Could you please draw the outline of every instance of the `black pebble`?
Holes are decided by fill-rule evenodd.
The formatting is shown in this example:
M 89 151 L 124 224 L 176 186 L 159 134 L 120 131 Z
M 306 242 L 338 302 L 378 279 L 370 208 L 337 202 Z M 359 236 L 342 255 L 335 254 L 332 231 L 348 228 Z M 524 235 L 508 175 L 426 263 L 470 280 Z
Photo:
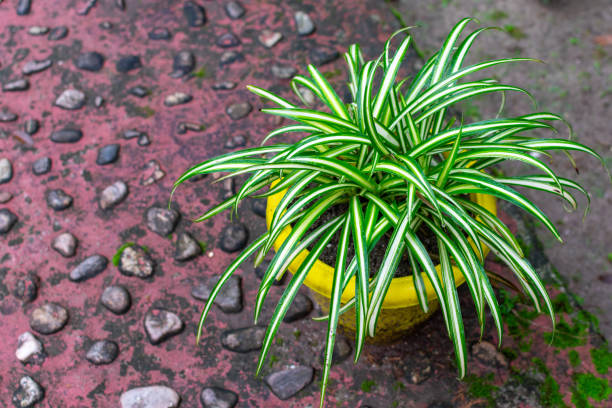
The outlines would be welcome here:
M 64 38 L 68 35 L 68 28 L 65 26 L 59 26 L 50 30 L 49 34 L 48 35 L 48 40 L 52 41 L 56 41 L 60 40 Z
M 324 65 L 331 62 L 335 60 L 339 57 L 339 53 L 335 49 L 324 47 L 318 47 L 310 50 L 310 59 L 313 64 L 319 66 Z
M 116 62 L 116 67 L 117 71 L 121 73 L 126 73 L 132 70 L 137 69 L 142 67 L 142 65 L 140 57 L 135 55 L 131 55 L 122 58 Z
M 74 62 L 75 66 L 80 69 L 93 72 L 97 72 L 101 70 L 104 64 L 104 56 L 97 52 L 87 52 L 79 55 Z
M 131 88 L 127 91 L 132 95 L 141 98 L 142 98 L 146 97 L 149 93 L 148 89 L 142 86 L 138 85 Z
M 216 44 L 220 47 L 223 48 L 228 48 L 237 46 L 241 43 L 238 37 L 231 33 L 226 33 L 217 38 Z
M 19 0 L 16 7 L 16 11 L 17 15 L 23 16 L 29 14 L 31 9 L 31 0 Z
M 263 217 L 267 216 L 266 215 L 267 200 L 264 198 L 258 198 L 254 199 L 251 199 L 251 208 L 252 212 L 259 216 Z
M 226 252 L 231 253 L 239 251 L 245 247 L 248 240 L 248 231 L 245 225 L 241 223 L 232 223 L 223 228 L 220 235 L 219 240 L 219 245 L 222 250 Z
M 81 130 L 69 128 L 65 128 L 57 131 L 52 132 L 50 138 L 53 142 L 58 143 L 73 143 L 77 142 L 81 139 L 83 135 Z
M 197 4 L 192 1 L 188 1 L 184 3 L 183 12 L 189 26 L 194 27 L 198 27 L 203 25 L 207 22 L 205 9 L 201 6 Z
M 24 131 L 30 135 L 36 134 L 39 129 L 40 125 L 40 124 L 38 120 L 34 119 L 27 119 L 24 124 Z
M 172 36 L 169 30 L 165 27 L 154 27 L 148 34 L 149 39 L 154 40 L 169 40 L 173 37 Z
M 118 157 L 119 153 L 120 145 L 118 144 L 110 144 L 100 148 L 97 155 L 96 164 L 101 165 L 105 165 L 110 164 L 116 161 Z

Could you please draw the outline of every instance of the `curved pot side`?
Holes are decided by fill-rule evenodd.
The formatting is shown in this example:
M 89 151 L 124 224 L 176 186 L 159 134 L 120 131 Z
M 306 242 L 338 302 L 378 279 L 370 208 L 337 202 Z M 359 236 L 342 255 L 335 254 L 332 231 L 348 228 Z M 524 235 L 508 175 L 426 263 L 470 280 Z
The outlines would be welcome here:
M 413 283 L 412 275 L 393 279 L 383 304 L 377 327 L 376 340 L 385 342 L 394 339 L 417 324 L 427 319 L 438 307 L 437 297 L 431 284 L 426 276 L 423 277 L 429 301 L 430 311 L 426 314 L 421 310 Z M 315 299 L 319 304 L 324 312 L 328 312 L 332 287 L 333 267 L 317 260 L 305 279 L 304 284 L 313 291 Z M 274 212 L 286 191 L 282 191 L 268 198 L 266 210 L 266 224 L 269 229 Z M 493 214 L 497 214 L 495 198 L 491 196 L 480 194 L 472 194 L 471 199 L 488 210 Z M 354 331 L 355 327 L 354 309 L 341 315 L 339 323 L 347 329 Z M 291 273 L 295 273 L 308 255 L 309 251 L 304 249 L 293 261 L 288 268 Z M 355 294 L 355 280 L 353 276 L 342 296 L 342 304 L 347 303 Z M 278 250 L 291 231 L 291 227 L 286 227 L 274 243 L 274 250 Z M 466 280 L 458 268 L 453 267 L 454 278 L 457 286 L 461 285 Z M 481 242 L 485 258 L 490 250 Z M 440 265 L 436 265 L 436 270 L 441 277 Z

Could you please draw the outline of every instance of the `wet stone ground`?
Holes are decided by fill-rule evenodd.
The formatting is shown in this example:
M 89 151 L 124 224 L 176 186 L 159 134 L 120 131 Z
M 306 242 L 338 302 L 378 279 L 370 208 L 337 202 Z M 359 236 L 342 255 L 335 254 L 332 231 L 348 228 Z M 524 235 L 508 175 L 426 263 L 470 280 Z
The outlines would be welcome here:
M 288 95 L 288 78 L 310 62 L 320 66 L 331 81 L 341 86 L 343 70 L 338 52 L 358 41 L 368 56 L 374 56 L 388 34 L 398 27 L 385 3 L 375 1 L 333 2 L 298 1 L 278 2 L 149 1 L 145 4 L 128 0 L 51 2 L 21 0 L 0 2 L 0 305 L 0 406 L 89 407 L 310 407 L 318 404 L 323 325 L 309 320 L 320 312 L 305 290 L 287 318 L 260 378 L 253 377 L 264 328 L 252 325 L 252 304 L 259 279 L 251 266 L 245 266 L 217 300 L 199 345 L 195 345 L 195 331 L 200 311 L 216 277 L 239 249 L 264 229 L 261 202 L 246 202 L 235 220 L 222 216 L 198 225 L 189 221 L 235 188 L 232 183 L 211 184 L 211 176 L 180 187 L 169 210 L 167 205 L 172 183 L 184 169 L 201 160 L 239 147 L 256 145 L 280 121 L 257 113 L 262 101 L 246 92 L 245 84 L 256 84 Z M 519 215 L 504 208 L 507 220 L 533 249 L 530 253 L 550 283 L 565 324 L 549 346 L 550 324 L 510 294 L 503 295 L 508 307 L 519 302 L 518 312 L 506 312 L 509 334 L 501 352 L 495 348 L 496 339 L 487 334 L 479 343 L 478 326 L 465 292 L 461 292 L 471 352 L 469 378 L 458 382 L 449 343 L 439 313 L 404 340 L 389 346 L 367 346 L 358 365 L 351 363 L 352 339 L 340 337 L 328 394 L 328 406 L 348 407 L 557 406 L 564 404 L 601 404 L 610 394 L 606 377 L 612 360 L 591 316 L 582 311 L 539 249 L 534 234 Z M 274 286 L 262 320 L 264 324 L 284 286 Z M 492 260 L 489 266 L 503 272 Z

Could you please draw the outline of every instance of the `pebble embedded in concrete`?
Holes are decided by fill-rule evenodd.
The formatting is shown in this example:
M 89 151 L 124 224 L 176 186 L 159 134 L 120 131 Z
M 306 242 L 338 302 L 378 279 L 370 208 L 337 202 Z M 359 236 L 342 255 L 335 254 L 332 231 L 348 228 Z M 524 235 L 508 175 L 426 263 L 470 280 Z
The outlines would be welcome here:
M 101 296 L 100 301 L 103 306 L 115 314 L 120 315 L 126 312 L 130 308 L 131 304 L 131 297 L 129 291 L 125 287 L 118 285 L 113 285 L 105 288 Z
M 119 271 L 124 275 L 138 277 L 144 279 L 153 275 L 155 263 L 151 257 L 145 249 L 137 245 L 125 247 L 120 256 L 118 266 Z
M 121 408 L 178 408 L 180 401 L 180 396 L 172 389 L 166 386 L 158 385 L 153 385 L 151 386 L 139 387 L 128 390 L 121 395 L 120 400 Z
M 183 329 L 184 325 L 179 316 L 174 313 L 164 309 L 154 308 L 147 312 L 144 319 L 144 325 L 147 336 L 151 344 L 156 345 L 180 333 Z

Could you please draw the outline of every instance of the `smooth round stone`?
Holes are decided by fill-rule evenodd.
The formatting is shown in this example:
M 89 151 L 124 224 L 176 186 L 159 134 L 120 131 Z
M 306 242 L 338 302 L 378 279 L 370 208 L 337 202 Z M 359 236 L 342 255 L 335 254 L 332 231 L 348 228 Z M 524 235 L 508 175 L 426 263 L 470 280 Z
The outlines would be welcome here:
M 15 297 L 26 303 L 34 301 L 36 299 L 38 291 L 39 281 L 38 277 L 34 276 L 28 276 L 23 278 L 18 281 L 15 287 L 14 293 Z
M 183 13 L 187 22 L 190 27 L 200 27 L 206 23 L 206 13 L 204 8 L 198 4 L 192 1 L 188 1 L 184 3 L 183 9 Z
M 6 183 L 10 181 L 11 180 L 13 176 L 13 172 L 12 163 L 6 158 L 1 158 L 0 161 L 0 184 Z
M 176 211 L 172 209 L 156 207 L 152 207 L 147 210 L 146 217 L 146 221 L 148 229 L 163 237 L 166 237 L 174 231 L 180 217 L 180 214 Z
M 58 143 L 76 143 L 82 138 L 83 134 L 80 129 L 68 128 L 63 128 L 65 129 L 58 130 L 51 133 L 50 138 L 53 142 Z
M 5 108 L 3 108 L 0 112 L 0 122 L 12 122 L 17 120 L 18 116 L 18 115 L 10 111 Z
M 14 393 L 12 398 L 13 404 L 17 407 L 25 408 L 34 406 L 44 398 L 44 389 L 32 378 L 26 375 L 21 378 L 19 382 L 19 386 Z
M 176 243 L 175 253 L 174 258 L 178 261 L 186 261 L 194 258 L 202 253 L 202 249 L 200 245 L 190 234 L 185 232 L 180 232 L 178 236 Z
M 269 266 L 270 262 L 265 260 L 264 259 L 261 264 L 255 267 L 254 272 L 258 279 L 262 280 Z M 273 285 L 280 286 L 283 284 L 286 274 L 283 274 L 281 278 L 282 279 L 274 279 L 273 284 Z
M 238 400 L 238 395 L 233 391 L 217 387 L 205 387 L 200 394 L 200 400 L 202 404 L 203 408 L 233 408 L 236 404 Z
M 217 295 L 214 302 L 224 313 L 239 313 L 243 307 L 243 297 L 241 285 L 241 277 L 239 276 L 233 275 L 226 281 L 221 290 Z M 198 300 L 207 301 L 214 287 L 218 281 L 219 277 L 214 277 L 207 281 L 198 283 L 197 285 L 192 288 L 191 295 Z
M 28 332 L 24 332 L 19 336 L 18 341 L 17 349 L 15 353 L 17 359 L 23 363 L 33 363 L 35 364 L 41 362 L 44 358 L 44 349 L 42 344 L 32 333 Z
M 230 253 L 236 252 L 242 250 L 246 246 L 248 239 L 248 231 L 245 225 L 241 223 L 233 223 L 224 227 L 220 234 L 219 241 L 219 245 L 221 249 L 225 252 Z
M 232 33 L 229 32 L 222 35 L 216 39 L 216 45 L 222 48 L 227 48 L 234 47 L 240 45 L 240 41 L 238 37 Z
M 299 35 L 304 36 L 308 35 L 314 32 L 315 26 L 312 20 L 308 14 L 302 11 L 298 11 L 294 14 L 294 18 L 296 25 L 297 30 Z
M 145 316 L 144 323 L 145 331 L 151 344 L 156 345 L 181 332 L 184 326 L 182 321 L 179 316 L 165 309 L 150 309 Z
M 30 75 L 36 73 L 41 72 L 51 67 L 54 62 L 50 59 L 40 60 L 41 61 L 36 60 L 27 62 L 22 69 L 22 73 L 25 75 Z
M 6 203 L 10 201 L 13 197 L 12 193 L 5 191 L 0 191 L 0 203 Z M 2 213 L 0 210 L 0 221 L 3 222 L 5 221 L 3 220 L 2 219 Z M 1 226 L 0 229 L 2 228 Z
M 220 58 L 219 63 L 221 67 L 231 64 L 235 62 L 244 61 L 245 59 L 243 54 L 239 52 L 232 50 L 223 53 Z
M 261 217 L 265 217 L 266 215 L 267 201 L 265 198 L 253 198 L 255 199 L 250 199 L 250 203 L 251 205 L 250 207 L 253 213 Z
M 180 397 L 174 390 L 168 387 L 159 385 L 155 385 L 153 386 L 141 387 L 132 389 L 125 392 L 121 395 L 120 400 L 121 408 L 178 408 L 180 401 Z
M 186 51 L 181 51 L 174 57 L 173 62 L 173 72 L 169 75 L 173 78 L 179 78 L 188 74 L 194 70 L 195 66 L 195 57 L 192 52 Z
M 313 304 L 310 298 L 302 293 L 298 293 L 295 297 L 292 303 L 283 320 L 286 323 L 290 323 L 302 319 L 308 315 L 313 309 Z
M 121 73 L 125 73 L 142 67 L 142 63 L 140 57 L 136 55 L 129 55 L 118 60 L 116 64 L 116 70 Z
M 104 64 L 105 59 L 103 55 L 98 52 L 92 51 L 94 52 L 86 52 L 79 55 L 74 62 L 75 66 L 80 69 L 92 72 L 97 72 L 101 70 Z
M 37 159 L 32 165 L 32 172 L 36 175 L 43 175 L 47 173 L 51 170 L 52 162 L 50 158 L 48 157 L 44 157 Z
M 75 255 L 78 242 L 75 236 L 68 232 L 64 232 L 53 239 L 51 246 L 57 252 L 64 257 L 71 257 Z
M 19 0 L 17 3 L 16 7 L 16 11 L 17 15 L 22 16 L 27 15 L 30 13 L 31 9 L 31 0 Z
M 0 209 L 0 235 L 8 233 L 16 223 L 18 219 L 14 213 L 9 210 L 4 208 L 5 209 Z
M 266 332 L 266 328 L 262 326 L 252 326 L 223 332 L 221 336 L 221 343 L 224 348 L 234 352 L 245 353 L 261 349 Z
M 127 197 L 128 193 L 128 188 L 124 181 L 117 181 L 103 190 L 100 196 L 99 205 L 102 210 L 106 210 L 114 207 L 123 201 Z
M 70 207 L 73 202 L 73 198 L 61 189 L 55 189 L 49 191 L 46 198 L 47 203 L 49 207 L 56 211 L 62 211 Z
M 94 99 L 94 105 L 96 108 L 100 108 L 103 104 L 104 102 L 104 98 L 100 96 L 96 96 Z
M 320 46 L 312 49 L 309 54 L 312 64 L 319 66 L 324 65 L 331 62 L 335 60 L 339 57 L 339 53 L 334 49 L 328 47 L 324 47 Z
M 344 361 L 350 356 L 352 352 L 352 348 L 349 342 L 343 337 L 337 336 L 334 344 L 332 356 L 332 365 L 340 363 Z M 320 360 L 323 365 L 325 361 L 325 345 L 321 351 Z
M 102 255 L 96 254 L 87 258 L 78 265 L 72 270 L 69 276 L 70 280 L 74 282 L 80 282 L 92 278 L 96 276 L 105 270 L 108 264 L 108 259 Z
M 118 265 L 118 269 L 123 275 L 130 276 L 135 276 L 141 278 L 147 278 L 153 275 L 154 271 L 154 262 L 150 255 L 140 246 L 130 246 L 125 248 L 121 254 Z
M 176 92 L 167 96 L 164 100 L 164 105 L 168 107 L 171 107 L 179 105 L 188 103 L 189 102 L 193 99 L 192 95 L 181 92 Z
M 239 134 L 237 135 L 229 136 L 224 146 L 225 148 L 232 149 L 239 147 L 244 147 L 246 144 L 246 139 L 244 135 L 243 134 Z
M 473 345 L 471 350 L 473 355 L 478 360 L 483 364 L 489 367 L 493 367 L 504 368 L 508 367 L 508 362 L 506 358 L 494 345 L 486 341 L 482 341 Z
M 309 106 L 313 105 L 315 102 L 315 96 L 313 92 L 309 89 L 304 87 L 298 87 L 298 91 L 301 96 L 304 103 Z
M 85 104 L 85 94 L 81 91 L 74 89 L 68 89 L 64 91 L 60 95 L 55 101 L 55 105 L 61 108 L 68 110 L 76 110 L 82 108 Z
M 271 68 L 272 74 L 277 78 L 283 79 L 287 79 L 291 78 L 297 73 L 297 69 L 292 66 L 286 65 L 273 64 Z
M 150 91 L 146 88 L 140 85 L 132 87 L 128 91 L 128 93 L 139 98 L 143 98 L 149 95 Z
M 225 10 L 227 15 L 232 19 L 238 19 L 242 17 L 245 13 L 245 10 L 243 6 L 237 1 L 231 1 L 225 4 Z
M 277 44 L 277 43 L 283 39 L 283 35 L 279 32 L 275 32 L 267 29 L 264 29 L 258 37 L 260 43 L 267 48 L 271 48 Z
M 149 39 L 154 40 L 169 40 L 173 37 L 172 36 L 168 28 L 164 27 L 154 27 L 148 34 Z
M 252 110 L 252 105 L 248 102 L 239 102 L 230 105 L 226 108 L 226 112 L 230 118 L 234 120 L 238 120 L 243 118 L 247 116 Z
M 235 88 L 236 87 L 236 83 L 231 81 L 221 81 L 213 84 L 212 87 L 213 90 L 230 90 Z
M 33 135 L 37 133 L 40 127 L 40 124 L 38 120 L 31 118 L 30 118 L 25 121 L 24 126 L 24 131 L 30 135 Z
M 113 163 L 117 160 L 119 155 L 120 145 L 118 144 L 110 144 L 99 148 L 96 161 L 96 164 L 101 165 L 105 165 Z
M 47 38 L 51 41 L 56 41 L 60 40 L 64 38 L 68 35 L 68 28 L 65 26 L 59 26 L 52 29 L 51 30 Z
M 29 89 L 30 85 L 29 81 L 24 78 L 20 78 L 22 79 L 17 79 L 3 84 L 2 90 L 5 92 L 11 92 L 24 91 L 28 89 Z
M 48 33 L 49 31 L 49 27 L 43 26 L 33 26 L 28 29 L 27 33 L 33 36 L 40 36 Z
M 29 323 L 31 328 L 37 332 L 43 334 L 52 334 L 62 329 L 68 321 L 68 311 L 63 307 L 56 303 L 46 303 L 35 309 L 31 314 Z
M 125 313 L 130 308 L 131 304 L 131 297 L 129 291 L 125 287 L 117 285 L 113 285 L 105 288 L 101 296 L 100 301 L 104 307 L 113 313 L 119 315 Z
M 279 399 L 286 400 L 299 392 L 312 382 L 314 371 L 312 367 L 298 365 L 296 366 L 291 366 L 283 370 L 270 374 L 264 378 L 264 382 Z
M 86 354 L 86 359 L 90 362 L 96 365 L 103 365 L 112 363 L 117 357 L 119 352 L 119 348 L 117 344 L 113 341 L 107 340 L 99 340 L 94 343 L 88 350 Z

